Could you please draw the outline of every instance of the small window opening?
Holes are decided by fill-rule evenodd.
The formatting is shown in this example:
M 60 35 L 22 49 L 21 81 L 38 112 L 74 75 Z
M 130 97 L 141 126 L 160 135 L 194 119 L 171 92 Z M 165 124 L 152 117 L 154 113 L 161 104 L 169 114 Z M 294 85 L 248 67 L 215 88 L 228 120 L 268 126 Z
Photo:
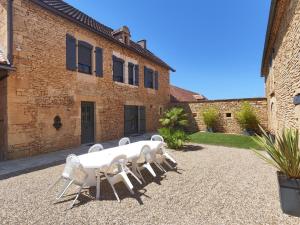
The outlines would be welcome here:
M 226 113 L 226 117 L 229 118 L 233 117 L 232 116 L 232 114 L 230 113 Z

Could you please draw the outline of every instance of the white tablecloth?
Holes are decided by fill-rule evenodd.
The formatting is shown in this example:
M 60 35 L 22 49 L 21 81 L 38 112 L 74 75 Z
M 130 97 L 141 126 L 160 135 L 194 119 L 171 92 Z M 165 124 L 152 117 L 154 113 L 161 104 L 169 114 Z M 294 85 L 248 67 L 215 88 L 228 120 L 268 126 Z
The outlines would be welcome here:
M 89 153 L 78 156 L 80 162 L 85 170 L 88 174 L 87 185 L 90 186 L 95 186 L 96 184 L 95 169 L 103 170 L 108 167 L 112 160 L 116 157 L 120 155 L 126 155 L 129 161 L 136 159 L 140 156 L 141 150 L 144 145 L 148 145 L 151 149 L 151 150 L 156 151 L 161 143 L 160 141 L 138 141 L 140 142 L 135 142 L 127 145 L 119 146 L 107 149 L 97 152 Z

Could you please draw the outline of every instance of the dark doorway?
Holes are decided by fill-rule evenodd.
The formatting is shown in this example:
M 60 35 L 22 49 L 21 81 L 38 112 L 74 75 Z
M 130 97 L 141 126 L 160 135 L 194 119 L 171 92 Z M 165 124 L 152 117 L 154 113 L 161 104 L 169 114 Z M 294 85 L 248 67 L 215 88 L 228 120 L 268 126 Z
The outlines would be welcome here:
M 145 133 L 146 129 L 146 122 L 145 107 L 143 106 L 137 106 L 129 105 L 125 105 L 124 108 L 124 135 L 127 136 Z
M 89 143 L 93 143 L 94 141 L 94 103 L 92 102 L 81 102 L 81 142 L 82 144 Z

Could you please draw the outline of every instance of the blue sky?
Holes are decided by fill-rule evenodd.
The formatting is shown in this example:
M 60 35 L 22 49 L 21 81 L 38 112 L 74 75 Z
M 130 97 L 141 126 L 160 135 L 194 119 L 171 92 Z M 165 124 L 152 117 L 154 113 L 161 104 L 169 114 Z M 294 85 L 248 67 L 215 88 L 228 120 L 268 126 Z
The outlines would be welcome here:
M 203 94 L 210 99 L 253 97 L 264 96 L 264 82 L 260 75 L 260 69 L 270 4 L 270 0 L 204 0 L 200 1 L 194 0 L 177 1 L 171 0 L 155 0 L 147 1 L 135 0 L 119 1 L 103 0 L 99 1 L 91 0 L 66 0 L 66 1 L 94 18 L 100 22 L 115 29 L 125 25 L 129 27 L 132 35 L 132 39 L 136 41 L 145 38 L 149 49 L 177 70 L 171 74 L 171 84 Z

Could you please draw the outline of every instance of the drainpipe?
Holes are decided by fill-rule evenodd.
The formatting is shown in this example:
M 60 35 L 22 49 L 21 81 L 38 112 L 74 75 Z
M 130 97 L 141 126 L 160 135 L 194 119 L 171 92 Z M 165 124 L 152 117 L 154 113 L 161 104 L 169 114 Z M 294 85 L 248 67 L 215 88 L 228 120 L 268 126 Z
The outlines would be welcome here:
M 10 65 L 13 65 L 13 0 L 7 0 L 7 58 L 9 62 Z

